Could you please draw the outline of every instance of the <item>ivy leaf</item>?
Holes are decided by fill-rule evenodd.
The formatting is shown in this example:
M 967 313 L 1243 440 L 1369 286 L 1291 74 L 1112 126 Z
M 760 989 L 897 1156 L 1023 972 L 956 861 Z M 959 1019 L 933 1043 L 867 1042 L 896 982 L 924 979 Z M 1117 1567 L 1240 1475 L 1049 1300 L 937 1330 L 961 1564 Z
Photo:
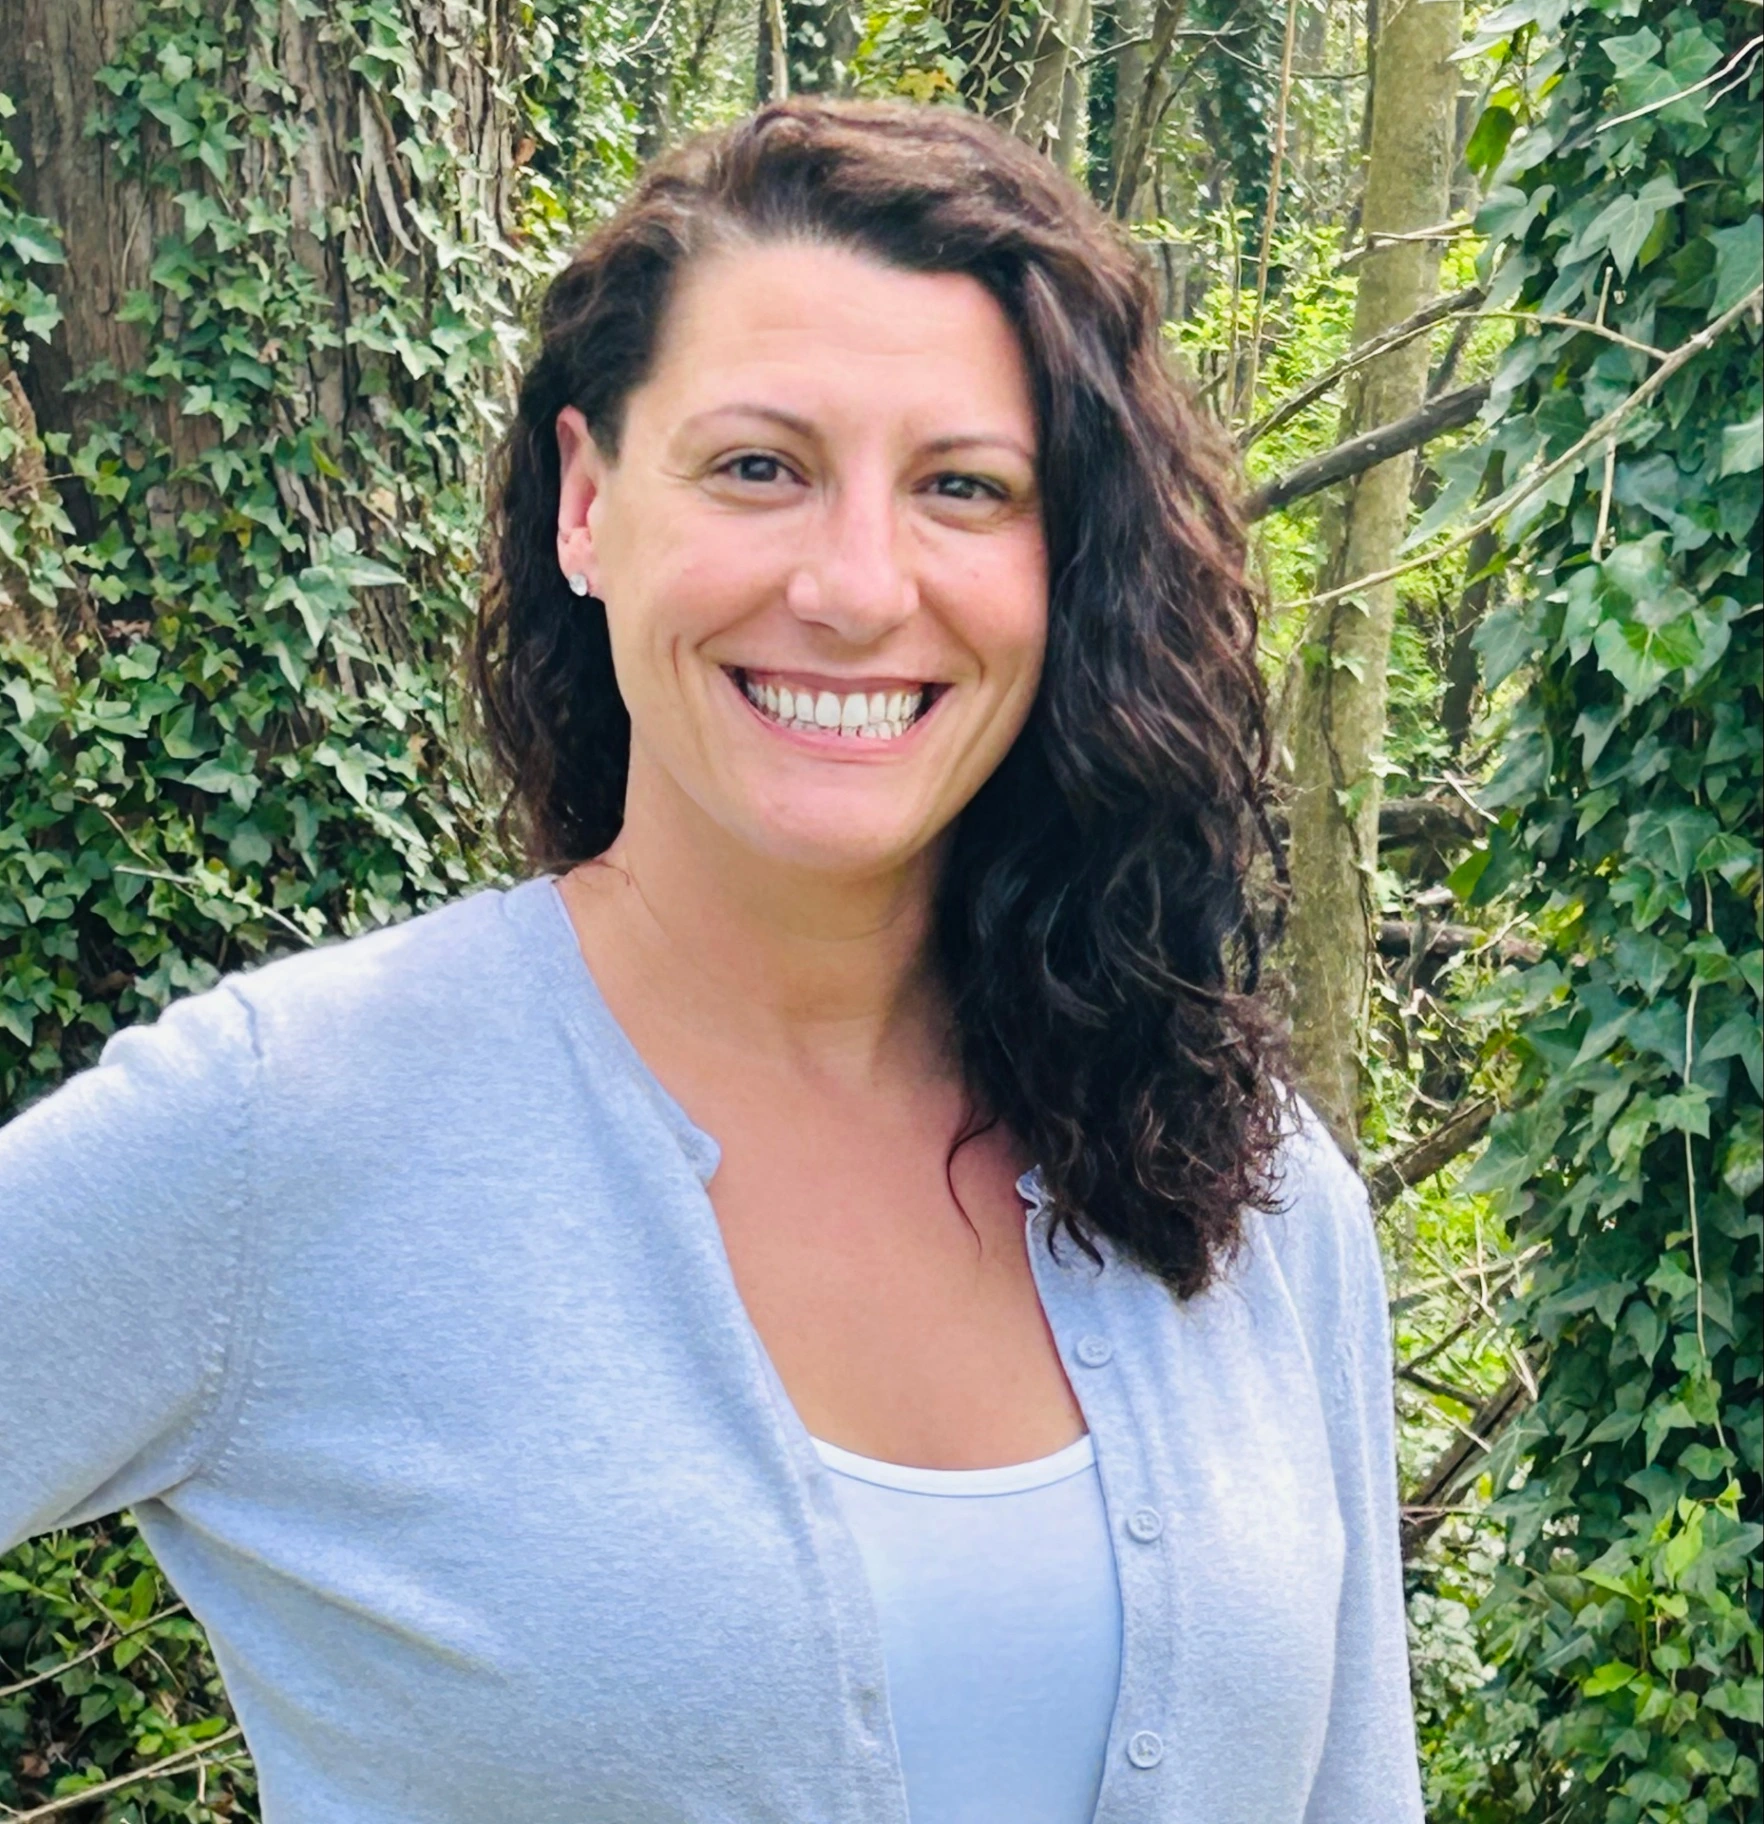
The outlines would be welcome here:
M 1503 607 L 1488 614 L 1472 635 L 1472 642 L 1483 661 L 1485 681 L 1491 690 L 1531 658 L 1537 646 L 1538 632 L 1534 616 L 1524 607 Z
M 1614 76 L 1619 82 L 1652 62 L 1662 47 L 1662 39 L 1645 26 L 1626 36 L 1615 36 L 1599 40 L 1599 47 L 1611 64 Z
M 1616 678 L 1633 702 L 1644 702 L 1653 695 L 1673 671 L 1696 663 L 1704 650 L 1694 619 L 1687 615 L 1660 627 L 1651 627 L 1639 620 L 1603 621 L 1594 632 L 1594 645 L 1602 668 Z
M 1662 1132 L 1682 1132 L 1706 1139 L 1709 1134 L 1710 1091 L 1700 1085 L 1690 1083 L 1684 1090 L 1656 1099 L 1655 1115 Z
M 1647 811 L 1631 818 L 1624 845 L 1629 853 L 1649 863 L 1672 881 L 1681 883 L 1690 878 L 1698 853 L 1718 828 L 1711 814 L 1691 806 L 1681 805 L 1665 811 Z
M 1710 230 L 1707 238 L 1716 246 L 1716 288 L 1709 310 L 1710 317 L 1718 316 L 1738 302 L 1764 282 L 1764 215 L 1755 214 L 1746 221 L 1730 228 Z
M 1600 1666 L 1582 1682 L 1581 1688 L 1584 1695 L 1591 1697 L 1600 1697 L 1627 1687 L 1634 1682 L 1638 1675 L 1638 1668 L 1614 1661 Z
M 1576 1069 L 1604 1055 L 1623 1034 L 1637 1010 L 1608 986 L 1594 983 L 1583 985 L 1577 992 L 1576 998 L 1589 1015 L 1590 1023 L 1573 1062 Z
M 1725 427 L 1722 436 L 1719 474 L 1724 477 L 1752 473 L 1764 466 L 1764 410 L 1742 423 Z
M 1619 935 L 1612 947 L 1612 960 L 1615 967 L 1623 976 L 1636 985 L 1647 1000 L 1651 1001 L 1666 984 L 1678 967 L 1678 952 L 1649 932 L 1628 931 Z
M 1626 280 L 1660 213 L 1683 201 L 1683 194 L 1668 176 L 1659 175 L 1649 180 L 1638 192 L 1621 194 L 1611 200 L 1561 256 L 1562 265 L 1586 258 L 1606 248 L 1621 277 Z
M 1747 1124 L 1734 1132 L 1724 1152 L 1721 1167 L 1722 1181 L 1738 1198 L 1748 1198 L 1764 1184 L 1764 1135 L 1756 1125 Z
M 1516 116 L 1505 106 L 1493 105 L 1484 109 L 1465 147 L 1463 156 L 1470 169 L 1485 179 L 1498 165 L 1505 154 L 1516 125 Z
M 65 264 L 65 250 L 46 219 L 27 215 L 18 215 L 13 217 L 6 227 L 4 237 L 21 260 L 44 264 Z
M 1731 1056 L 1740 1057 L 1755 1090 L 1764 1092 L 1764 1034 L 1755 1017 L 1737 1012 L 1728 1018 L 1703 1046 L 1698 1054 L 1702 1061 L 1710 1062 Z

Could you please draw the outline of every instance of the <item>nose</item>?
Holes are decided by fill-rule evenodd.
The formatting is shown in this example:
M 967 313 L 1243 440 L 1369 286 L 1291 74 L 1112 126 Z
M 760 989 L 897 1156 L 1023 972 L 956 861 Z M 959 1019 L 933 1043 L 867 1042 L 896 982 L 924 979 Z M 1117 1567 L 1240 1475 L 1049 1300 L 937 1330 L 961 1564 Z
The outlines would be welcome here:
M 912 617 L 919 607 L 919 595 L 895 491 L 887 478 L 879 476 L 851 480 L 831 494 L 819 521 L 814 547 L 791 577 L 786 592 L 787 605 L 800 620 L 826 629 L 845 645 L 871 647 Z

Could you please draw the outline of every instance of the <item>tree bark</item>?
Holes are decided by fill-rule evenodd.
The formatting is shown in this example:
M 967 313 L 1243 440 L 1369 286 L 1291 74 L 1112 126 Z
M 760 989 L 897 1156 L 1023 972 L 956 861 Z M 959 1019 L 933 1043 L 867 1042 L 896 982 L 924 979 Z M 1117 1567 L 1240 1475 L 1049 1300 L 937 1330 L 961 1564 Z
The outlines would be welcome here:
M 1152 0 L 1118 0 L 1115 9 L 1115 34 L 1122 48 L 1112 53 L 1115 78 L 1114 103 L 1111 122 L 1109 168 L 1101 181 L 1093 182 L 1092 191 L 1102 202 L 1111 203 L 1122 220 L 1140 219 L 1144 182 L 1136 183 L 1124 198 L 1117 195 L 1121 182 L 1122 158 L 1131 131 L 1135 104 L 1145 84 Z
M 1187 0 L 1153 0 L 1148 21 L 1149 41 L 1128 101 L 1125 122 L 1117 107 L 1111 208 L 1123 222 L 1141 219 L 1151 175 L 1151 154 L 1164 96 L 1169 61 L 1186 12 Z
M 1077 113 L 1073 92 L 1082 75 L 1077 61 L 1089 38 L 1090 12 L 1089 0 L 1054 0 L 1040 22 L 1022 95 L 1012 118 L 1013 130 L 1023 139 L 1070 169 L 1073 152 L 1068 138 L 1076 136 Z
M 432 127 L 459 161 L 445 186 L 429 183 L 400 146 L 401 133 L 376 82 L 350 67 L 352 51 L 325 17 L 284 0 L 271 25 L 261 64 L 242 54 L 216 80 L 254 115 L 274 118 L 276 132 L 244 135 L 227 156 L 225 181 L 205 174 L 200 183 L 219 200 L 251 196 L 288 215 L 290 250 L 332 306 L 338 347 L 313 346 L 296 398 L 273 405 L 274 432 L 322 421 L 340 464 L 347 468 L 351 438 L 382 442 L 388 410 L 421 409 L 439 385 L 349 334 L 381 308 L 389 281 L 419 298 L 434 297 L 441 255 L 421 216 L 466 244 L 509 228 L 511 189 L 518 173 L 507 79 L 515 45 L 509 10 L 456 0 L 401 0 L 428 88 L 455 103 L 445 122 Z M 18 105 L 8 132 L 23 161 L 17 182 L 26 208 L 55 222 L 68 253 L 58 290 L 64 316 L 49 345 L 36 351 L 22 376 L 40 431 L 69 433 L 75 443 L 128 410 L 146 413 L 178 462 L 188 463 L 217 440 L 217 424 L 171 383 L 160 397 L 128 395 L 122 380 L 142 371 L 200 301 L 155 284 L 152 270 L 164 244 L 187 235 L 185 214 L 165 184 L 143 185 L 108 135 L 87 132 L 88 118 L 106 98 L 95 73 L 120 55 L 142 19 L 136 0 L 11 0 L 0 42 L 0 86 Z M 386 507 L 356 501 L 318 475 L 277 475 L 288 517 L 314 535 L 350 526 L 369 544 Z M 390 605 L 377 590 L 370 597 L 368 633 L 389 649 L 400 644 Z M 158 334 L 129 317 L 129 296 L 152 291 L 166 312 Z M 65 486 L 64 499 L 81 538 L 92 530 L 90 504 L 77 487 Z M 169 526 L 186 502 L 168 497 L 154 516 Z M 116 377 L 74 389 L 96 367 Z M 218 22 L 232 10 L 221 0 L 204 0 Z M 267 67 L 282 86 L 266 88 L 253 75 Z
M 1388 660 L 1397 602 L 1389 583 L 1322 605 L 1310 618 L 1292 720 L 1292 910 L 1288 938 L 1295 1057 L 1302 1080 L 1323 1118 L 1347 1141 L 1355 1134 L 1360 1098 L 1359 1057 L 1366 1025 L 1375 914 L 1371 890 L 1379 806 L 1378 760 L 1385 732 Z M 1462 37 L 1462 0 L 1406 0 L 1386 13 L 1377 48 L 1377 81 L 1363 222 L 1365 236 L 1410 233 L 1444 219 L 1454 158 L 1457 67 L 1449 61 Z M 1414 463 L 1411 450 L 1360 474 L 1336 526 L 1323 581 L 1332 587 L 1390 567 L 1405 533 Z M 1432 240 L 1376 243 L 1363 259 L 1353 337 L 1361 345 L 1415 314 L 1437 289 L 1441 244 Z M 1419 336 L 1359 368 L 1349 384 L 1343 431 L 1360 436 L 1421 410 L 1428 368 L 1428 342 Z

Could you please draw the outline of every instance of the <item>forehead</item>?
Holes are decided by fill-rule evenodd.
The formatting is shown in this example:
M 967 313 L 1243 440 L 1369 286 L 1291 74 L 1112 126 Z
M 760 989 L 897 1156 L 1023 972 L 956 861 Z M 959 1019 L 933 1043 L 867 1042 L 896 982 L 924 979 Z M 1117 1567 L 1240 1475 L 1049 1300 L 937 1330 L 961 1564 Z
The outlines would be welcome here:
M 899 415 L 984 417 L 989 427 L 1032 438 L 1034 407 L 1019 337 L 990 291 L 966 274 L 909 272 L 845 248 L 799 243 L 745 245 L 704 256 L 686 268 L 674 293 L 650 377 L 634 398 L 665 415 L 695 411 L 762 389 L 769 401 L 797 411 L 836 412 L 844 406 Z

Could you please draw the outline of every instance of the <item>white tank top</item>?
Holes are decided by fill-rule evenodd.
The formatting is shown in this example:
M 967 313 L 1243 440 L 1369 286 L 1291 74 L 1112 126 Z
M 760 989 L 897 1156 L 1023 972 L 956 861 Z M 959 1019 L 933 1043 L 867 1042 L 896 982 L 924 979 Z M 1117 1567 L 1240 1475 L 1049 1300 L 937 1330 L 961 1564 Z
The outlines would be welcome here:
M 815 1439 L 866 1567 L 883 1640 L 889 1698 L 912 1824 L 1092 1824 L 1119 1685 L 1122 1623 L 1113 1548 L 1089 1435 L 1050 1457 L 1000 1468 L 949 1472 L 876 1462 Z

